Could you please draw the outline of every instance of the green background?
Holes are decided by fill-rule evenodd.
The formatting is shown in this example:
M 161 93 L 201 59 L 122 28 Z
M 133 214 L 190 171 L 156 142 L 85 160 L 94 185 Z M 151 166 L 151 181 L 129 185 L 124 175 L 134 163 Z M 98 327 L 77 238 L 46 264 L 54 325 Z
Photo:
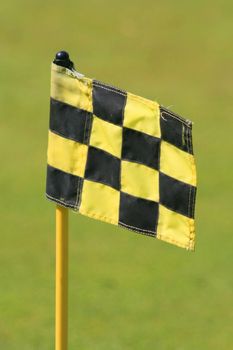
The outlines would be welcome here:
M 194 121 L 194 144 L 198 173 L 198 190 L 196 215 L 197 241 L 195 253 L 103 223 L 86 218 L 70 212 L 70 249 L 69 292 L 70 296 L 69 349 L 91 350 L 146 349 L 172 350 L 213 349 L 230 350 L 233 346 L 232 326 L 233 322 L 233 291 L 232 172 L 233 120 L 232 94 L 233 72 L 232 67 L 233 1 L 186 1 L 138 1 L 36 1 L 2 1 L 0 8 L 0 146 L 1 150 L 0 267 L 0 349 L 11 350 L 54 349 L 54 246 L 55 242 L 54 205 L 44 198 L 49 107 L 50 63 L 58 49 L 67 49 L 80 72 L 132 92 L 155 100 Z

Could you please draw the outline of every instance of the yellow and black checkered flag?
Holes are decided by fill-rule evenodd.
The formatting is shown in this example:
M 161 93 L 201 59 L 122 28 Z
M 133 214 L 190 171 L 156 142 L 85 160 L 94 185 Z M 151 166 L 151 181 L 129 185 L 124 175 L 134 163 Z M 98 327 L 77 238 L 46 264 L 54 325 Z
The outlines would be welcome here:
M 84 77 L 76 72 L 52 63 L 50 120 L 48 150 L 47 183 L 46 196 L 51 200 L 93 218 L 124 227 L 128 229 L 172 243 L 190 250 L 194 249 L 195 238 L 194 223 L 194 213 L 196 189 L 196 172 L 193 154 L 192 139 L 192 123 L 186 120 L 155 102 L 135 95 L 95 80 Z

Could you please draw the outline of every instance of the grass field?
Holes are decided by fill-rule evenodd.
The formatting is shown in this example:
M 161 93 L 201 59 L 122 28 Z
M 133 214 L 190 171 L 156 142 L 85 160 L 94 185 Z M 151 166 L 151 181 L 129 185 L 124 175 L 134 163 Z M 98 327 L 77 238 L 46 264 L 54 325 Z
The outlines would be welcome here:
M 107 1 L 99 0 L 81 1 L 2 1 L 0 8 L 0 84 L 1 148 L 0 269 L 0 350 L 54 350 L 54 206 L 44 198 L 49 103 L 50 63 L 58 49 L 67 49 L 80 72 L 157 101 L 194 121 L 194 144 L 198 170 L 197 227 L 197 245 L 194 253 L 96 221 L 70 213 L 70 303 L 69 350 L 80 350 L 197 350 L 228 350 L 233 348 L 233 280 L 232 267 L 233 259 L 232 180 L 233 116 L 232 97 L 233 73 L 232 66 L 233 2 L 229 0 L 221 1 L 171 1 Z

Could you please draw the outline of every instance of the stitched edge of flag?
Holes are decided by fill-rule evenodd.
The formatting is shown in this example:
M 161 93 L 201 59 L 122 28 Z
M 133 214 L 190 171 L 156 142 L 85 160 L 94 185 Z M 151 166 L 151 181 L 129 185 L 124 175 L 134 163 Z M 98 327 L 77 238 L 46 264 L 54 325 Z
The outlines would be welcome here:
M 76 211 L 77 211 L 77 206 L 75 205 L 69 204 L 63 201 L 58 199 L 51 196 L 46 193 L 46 195 L 45 193 L 47 199 L 53 202 L 55 202 L 65 207 L 70 208 Z

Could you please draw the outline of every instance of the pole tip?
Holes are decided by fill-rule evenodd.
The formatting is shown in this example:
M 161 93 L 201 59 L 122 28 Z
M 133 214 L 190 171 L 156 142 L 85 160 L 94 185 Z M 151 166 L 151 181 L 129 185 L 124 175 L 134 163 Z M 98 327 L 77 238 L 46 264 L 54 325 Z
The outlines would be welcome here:
M 72 69 L 73 67 L 73 62 L 70 60 L 69 55 L 66 51 L 62 50 L 62 51 L 57 52 L 55 58 L 53 62 L 58 65 L 65 67 L 69 69 Z
M 55 59 L 60 60 L 66 61 L 69 60 L 69 54 L 65 51 L 62 50 L 62 51 L 57 52 L 56 57 L 55 55 Z

